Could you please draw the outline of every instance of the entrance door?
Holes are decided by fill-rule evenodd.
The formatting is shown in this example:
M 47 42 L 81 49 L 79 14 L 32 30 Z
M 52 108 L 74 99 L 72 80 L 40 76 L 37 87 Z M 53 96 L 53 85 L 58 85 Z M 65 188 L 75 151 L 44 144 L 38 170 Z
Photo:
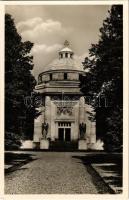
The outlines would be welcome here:
M 59 131 L 58 134 L 59 141 L 70 141 L 71 139 L 71 128 L 59 128 L 58 131 Z
M 60 141 L 64 141 L 64 128 L 59 128 L 58 131 L 59 131 L 59 135 L 58 136 Z
M 59 141 L 71 141 L 71 122 L 59 122 L 58 125 L 58 137 Z
M 71 140 L 70 136 L 71 132 L 70 134 L 71 130 L 70 128 L 65 128 L 65 141 L 70 141 Z

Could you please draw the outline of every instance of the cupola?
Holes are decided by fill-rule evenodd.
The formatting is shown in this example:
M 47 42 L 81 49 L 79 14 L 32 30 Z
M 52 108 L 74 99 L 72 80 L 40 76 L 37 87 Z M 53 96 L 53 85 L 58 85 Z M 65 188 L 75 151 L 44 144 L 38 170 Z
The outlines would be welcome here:
M 66 58 L 64 59 L 71 58 L 72 60 L 73 56 L 74 53 L 73 52 L 69 47 L 69 43 L 66 39 L 64 43 L 64 48 L 59 51 L 59 59 L 62 59 Z

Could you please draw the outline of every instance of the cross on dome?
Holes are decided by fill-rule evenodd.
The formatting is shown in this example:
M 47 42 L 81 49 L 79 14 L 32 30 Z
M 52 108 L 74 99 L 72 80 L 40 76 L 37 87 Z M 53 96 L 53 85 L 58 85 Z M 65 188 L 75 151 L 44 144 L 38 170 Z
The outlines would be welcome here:
M 70 44 L 68 40 L 65 40 L 64 45 L 66 47 L 68 47 Z

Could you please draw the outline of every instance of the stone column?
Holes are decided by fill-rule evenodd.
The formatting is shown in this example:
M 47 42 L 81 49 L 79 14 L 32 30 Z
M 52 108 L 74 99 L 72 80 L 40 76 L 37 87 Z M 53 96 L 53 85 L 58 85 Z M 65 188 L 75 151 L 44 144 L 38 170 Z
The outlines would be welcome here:
M 45 99 L 45 122 L 48 123 L 48 128 L 47 139 L 48 137 L 51 138 L 51 101 L 50 96 L 46 96 Z
M 71 141 L 75 140 L 75 134 L 74 136 L 75 132 L 75 125 L 74 124 L 76 123 L 71 122 Z
M 55 131 L 56 127 L 55 123 L 56 113 L 56 108 L 55 104 L 51 101 L 51 140 L 54 141 L 56 137 L 56 129 Z
M 79 100 L 76 105 L 74 107 L 74 119 L 75 117 L 74 128 L 73 132 L 74 138 L 75 140 L 79 139 L 79 113 L 80 115 L 79 110 Z
M 90 143 L 92 144 L 96 143 L 96 122 L 92 122 L 91 125 L 91 134 Z
M 86 123 L 85 118 L 85 101 L 84 97 L 80 97 L 79 106 L 79 126 L 81 122 L 82 124 L 82 122 L 85 123 Z M 80 129 L 79 131 L 79 137 L 80 135 Z
M 79 106 L 79 123 L 80 123 L 84 122 L 85 124 L 85 101 L 84 97 L 80 97 Z
M 58 122 L 55 122 L 55 139 L 58 139 Z
M 89 106 L 88 104 L 85 104 L 86 107 L 85 112 L 89 112 L 85 114 L 86 120 L 86 136 L 87 144 L 90 144 L 90 140 L 91 136 L 90 137 L 91 133 L 91 123 L 92 123 L 89 119 L 90 115 L 88 114 L 90 113 Z
M 83 122 L 84 123 L 86 123 L 85 114 L 85 101 L 84 97 L 80 97 L 79 106 L 79 124 Z M 78 149 L 81 150 L 86 150 L 87 148 L 87 140 L 86 142 L 85 138 L 81 139 L 80 139 L 78 143 Z M 79 134 L 80 136 L 80 132 L 79 130 Z

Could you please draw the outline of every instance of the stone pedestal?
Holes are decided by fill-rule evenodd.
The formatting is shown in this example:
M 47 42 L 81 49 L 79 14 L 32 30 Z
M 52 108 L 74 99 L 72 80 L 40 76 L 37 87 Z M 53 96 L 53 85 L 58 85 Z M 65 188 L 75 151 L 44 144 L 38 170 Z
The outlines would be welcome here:
M 49 149 L 49 141 L 45 139 L 41 139 L 40 142 L 40 149 Z
M 87 150 L 87 144 L 86 140 L 79 140 L 78 145 L 78 149 L 81 150 Z

